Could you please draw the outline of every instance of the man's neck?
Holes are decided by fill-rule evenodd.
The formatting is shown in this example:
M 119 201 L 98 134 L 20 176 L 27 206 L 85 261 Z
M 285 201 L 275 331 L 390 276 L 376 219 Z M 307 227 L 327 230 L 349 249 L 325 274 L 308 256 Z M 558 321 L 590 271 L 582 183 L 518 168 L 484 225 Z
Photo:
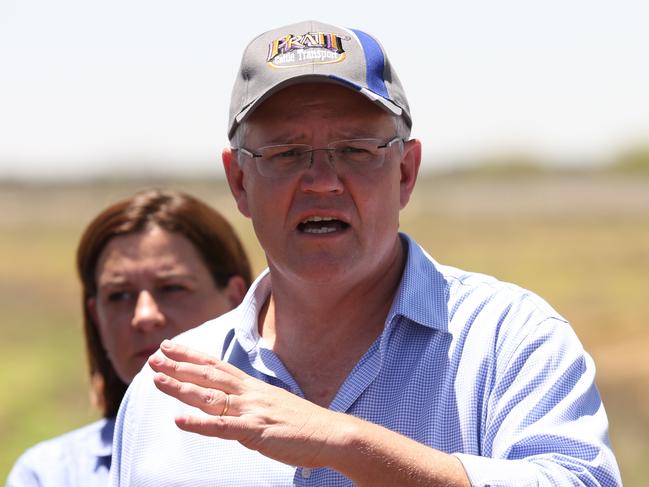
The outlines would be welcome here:
M 271 269 L 272 293 L 259 317 L 259 332 L 266 342 L 276 353 L 301 387 L 307 398 L 323 406 L 327 406 L 348 374 L 362 356 L 381 333 L 402 274 L 405 261 L 405 253 L 400 244 L 391 262 L 371 274 L 355 280 L 312 284 L 281 279 L 275 279 Z

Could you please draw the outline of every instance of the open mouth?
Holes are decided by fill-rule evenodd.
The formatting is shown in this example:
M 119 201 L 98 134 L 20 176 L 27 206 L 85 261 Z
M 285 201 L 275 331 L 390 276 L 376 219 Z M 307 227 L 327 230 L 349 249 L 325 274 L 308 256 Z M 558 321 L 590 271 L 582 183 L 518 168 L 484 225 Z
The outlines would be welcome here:
M 300 232 L 311 234 L 325 234 L 339 232 L 346 230 L 349 226 L 349 224 L 335 218 L 331 217 L 315 216 L 311 216 L 300 222 L 297 227 Z

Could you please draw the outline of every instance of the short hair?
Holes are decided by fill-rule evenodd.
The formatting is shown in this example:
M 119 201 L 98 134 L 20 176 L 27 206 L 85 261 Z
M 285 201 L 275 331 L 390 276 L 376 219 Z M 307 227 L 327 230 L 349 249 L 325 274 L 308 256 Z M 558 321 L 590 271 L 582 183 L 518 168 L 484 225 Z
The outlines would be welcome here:
M 392 116 L 395 127 L 395 134 L 405 141 L 410 140 L 411 130 L 411 126 L 407 122 L 402 116 Z
M 82 288 L 83 325 L 89 370 L 95 403 L 103 410 L 104 417 L 114 417 L 128 385 L 120 379 L 106 353 L 98 328 L 87 307 L 88 299 L 96 296 L 98 289 L 96 278 L 97 265 L 102 252 L 111 239 L 120 236 L 140 233 L 158 227 L 169 232 L 181 234 L 194 246 L 210 273 L 217 288 L 224 288 L 232 276 L 241 276 L 249 287 L 251 280 L 251 271 L 249 261 L 241 243 L 228 221 L 217 211 L 198 199 L 182 192 L 154 189 L 137 193 L 104 209 L 87 226 L 79 242 L 76 258 L 77 268 Z

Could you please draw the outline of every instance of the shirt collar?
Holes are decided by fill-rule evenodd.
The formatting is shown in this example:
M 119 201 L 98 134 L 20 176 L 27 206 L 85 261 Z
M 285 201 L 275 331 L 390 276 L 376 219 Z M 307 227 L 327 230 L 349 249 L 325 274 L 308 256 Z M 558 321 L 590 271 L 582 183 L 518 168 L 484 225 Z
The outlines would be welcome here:
M 89 452 L 98 458 L 102 458 L 111 457 L 112 453 L 112 445 L 115 422 L 115 418 L 108 418 L 99 421 L 99 434 L 95 434 L 90 437 L 90 442 L 88 445 Z
M 238 341 L 243 348 L 248 352 L 256 348 L 261 338 L 258 331 L 258 316 L 270 293 L 271 287 L 269 269 L 267 268 L 255 279 L 241 305 L 234 310 L 234 313 L 238 313 L 239 317 L 235 326 L 235 334 Z
M 442 273 L 438 269 L 434 259 L 423 250 L 414 240 L 404 233 L 400 233 L 399 236 L 406 252 L 406 265 L 386 323 L 390 323 L 397 316 L 403 316 L 419 324 L 444 331 L 448 331 L 448 313 L 447 309 L 448 293 L 448 284 Z M 265 269 L 252 285 L 242 304 L 234 311 L 241 314 L 235 329 L 238 341 L 247 352 L 251 351 L 258 345 L 260 338 L 257 325 L 258 314 L 267 299 L 271 289 L 269 270 Z
M 401 316 L 427 327 L 448 331 L 448 282 L 438 268 L 433 258 L 429 255 L 412 239 L 404 233 L 399 234 L 407 253 L 404 271 L 390 311 L 388 317 L 387 323 L 391 323 L 396 316 Z

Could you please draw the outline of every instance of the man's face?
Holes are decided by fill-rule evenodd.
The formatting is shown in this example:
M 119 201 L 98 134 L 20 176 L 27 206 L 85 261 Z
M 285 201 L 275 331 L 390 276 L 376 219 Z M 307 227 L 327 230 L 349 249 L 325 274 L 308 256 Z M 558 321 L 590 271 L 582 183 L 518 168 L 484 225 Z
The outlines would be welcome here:
M 224 152 L 224 161 L 229 181 L 240 211 L 251 218 L 258 238 L 266 253 L 269 265 L 277 277 L 283 276 L 287 279 L 329 282 L 333 279 L 348 278 L 353 280 L 379 276 L 402 254 L 397 234 L 399 212 L 407 202 L 413 187 L 419 163 L 419 144 L 415 140 L 403 147 L 399 144 L 385 150 L 385 161 L 380 167 L 361 171 L 346 171 L 329 162 L 327 151 L 314 151 L 312 165 L 295 174 L 279 178 L 270 178 L 260 174 L 253 159 L 238 152 L 240 169 L 229 150 Z M 316 148 L 323 148 L 333 141 L 376 137 L 386 142 L 395 137 L 395 125 L 391 116 L 359 94 L 349 89 L 334 84 L 314 83 L 289 87 L 273 95 L 254 111 L 246 123 L 241 145 L 255 153 L 262 147 L 283 144 L 308 144 Z

